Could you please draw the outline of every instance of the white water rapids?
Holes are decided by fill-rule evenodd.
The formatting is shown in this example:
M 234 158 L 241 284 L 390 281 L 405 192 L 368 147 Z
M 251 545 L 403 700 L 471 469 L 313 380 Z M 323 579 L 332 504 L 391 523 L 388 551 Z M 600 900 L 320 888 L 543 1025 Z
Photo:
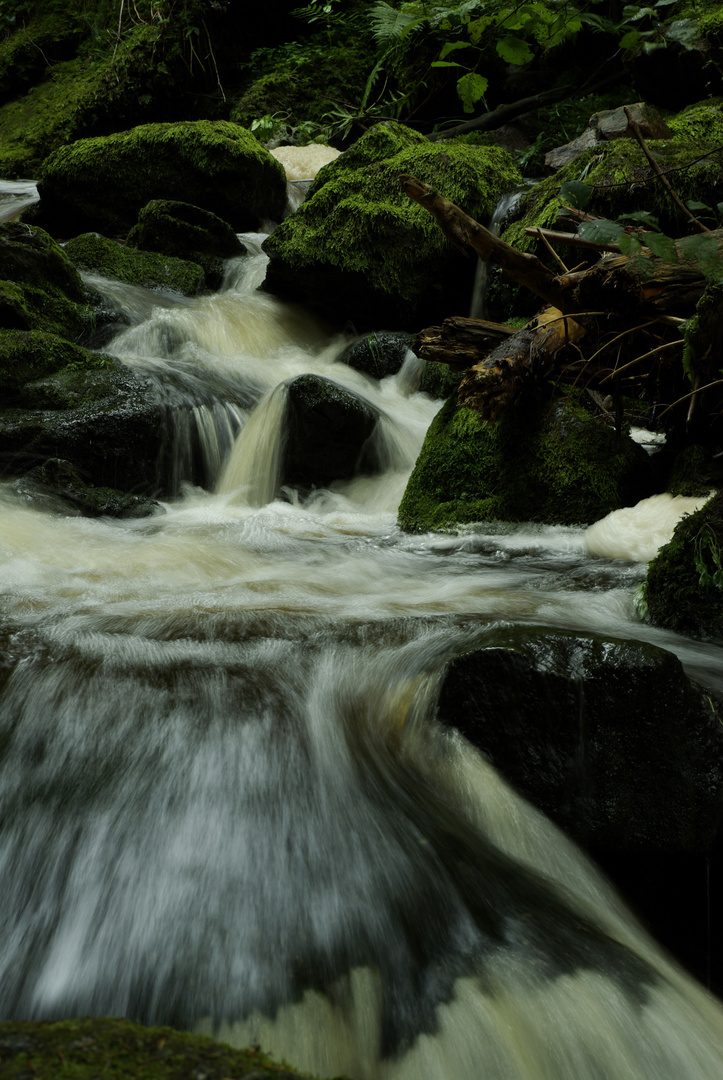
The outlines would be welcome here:
M 723 685 L 722 650 L 651 630 L 637 621 L 633 598 L 642 566 L 590 556 L 583 529 L 485 527 L 455 536 L 406 536 L 395 528 L 395 508 L 436 404 L 414 390 L 415 363 L 377 384 L 334 360 L 344 343 L 302 312 L 254 290 L 264 275 L 257 237 L 246 237 L 252 255 L 231 264 L 223 292 L 189 301 L 95 280 L 131 321 L 108 351 L 152 375 L 175 410 L 173 469 L 179 495 L 156 517 L 130 521 L 92 520 L 26 506 L 8 483 L 0 487 L 0 635 L 10 672 L 0 704 L 0 1016 L 31 1018 L 112 1014 L 210 1031 L 243 1046 L 252 1042 L 306 1070 L 367 1080 L 710 1080 L 723 1077 L 723 1014 L 719 1005 L 660 954 L 591 865 L 547 820 L 514 794 L 476 750 L 434 720 L 435 693 L 445 661 L 499 621 L 559 626 L 650 640 L 674 649 L 707 686 Z M 365 396 L 383 415 L 379 438 L 388 470 L 300 498 L 276 489 L 286 381 L 303 372 L 319 373 Z M 198 455 L 213 492 L 189 485 Z

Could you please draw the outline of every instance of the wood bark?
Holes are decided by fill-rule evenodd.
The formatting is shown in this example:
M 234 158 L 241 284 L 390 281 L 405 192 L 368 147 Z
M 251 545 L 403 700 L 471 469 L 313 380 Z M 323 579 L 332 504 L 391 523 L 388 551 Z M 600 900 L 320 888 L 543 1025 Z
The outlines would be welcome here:
M 446 319 L 441 327 L 435 326 L 422 330 L 415 340 L 413 350 L 420 359 L 444 363 L 453 370 L 459 371 L 467 369 L 475 364 L 499 343 L 505 341 L 516 333 L 514 329 L 505 325 L 485 320 L 457 316 Z

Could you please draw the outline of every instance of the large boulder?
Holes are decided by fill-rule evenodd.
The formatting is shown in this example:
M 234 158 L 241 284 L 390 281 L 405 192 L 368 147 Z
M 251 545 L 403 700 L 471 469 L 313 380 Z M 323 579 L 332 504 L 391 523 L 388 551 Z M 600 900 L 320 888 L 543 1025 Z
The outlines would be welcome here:
M 676 528 L 672 540 L 662 548 L 655 559 L 650 563 L 643 591 L 643 606 L 648 617 L 653 624 L 697 637 L 723 639 L 723 493 L 719 492 L 700 510 L 682 519 Z
M 80 472 L 86 484 L 154 495 L 161 486 L 157 467 L 163 451 L 165 415 L 150 381 L 114 359 L 86 351 L 54 336 L 36 332 L 0 331 L 0 387 L 4 401 L 0 410 L 0 460 L 4 476 L 20 476 L 47 459 L 63 459 Z
M 326 378 L 310 374 L 294 378 L 289 385 L 286 421 L 286 437 L 282 460 L 281 483 L 306 488 L 325 486 L 336 480 L 347 480 L 358 474 L 378 471 L 379 465 L 370 440 L 378 418 L 371 405 L 358 396 Z
M 411 333 L 388 331 L 376 331 L 362 337 L 346 346 L 336 359 L 342 363 L 376 379 L 381 379 L 398 373 L 404 362 L 407 353 L 412 347 L 414 337 Z
M 520 176 L 511 156 L 498 146 L 474 146 L 453 141 L 436 145 L 404 126 L 387 122 L 370 130 L 350 150 L 320 170 L 302 207 L 284 221 L 263 246 L 271 259 L 264 288 L 276 294 L 303 302 L 339 326 L 350 322 L 360 331 L 385 325 L 388 329 L 416 329 L 470 304 L 475 264 L 450 245 L 429 213 L 402 193 L 398 179 L 401 173 L 411 173 L 430 184 L 476 219 L 486 223 L 501 195 L 519 183 Z
M 87 296 L 78 271 L 59 245 L 43 230 L 21 222 L 0 223 L 0 328 L 22 330 L 36 330 L 59 334 L 76 341 L 89 332 L 92 324 L 92 314 L 87 302 Z
M 66 237 L 88 230 L 125 237 L 147 202 L 156 199 L 185 200 L 223 217 L 237 231 L 256 229 L 262 218 L 281 219 L 285 205 L 286 189 L 284 169 L 246 129 L 226 121 L 191 121 L 145 125 L 112 135 L 79 140 L 54 152 L 42 164 L 38 185 L 41 201 L 35 219 L 55 235 Z
M 492 520 L 541 522 L 551 524 L 591 524 L 612 510 L 635 503 L 652 492 L 651 464 L 644 450 L 625 434 L 619 436 L 570 398 L 508 410 L 498 422 L 488 421 L 470 407 L 459 407 L 453 395 L 433 420 L 399 507 L 399 525 L 410 532 L 451 529 L 467 523 Z
M 135 250 L 95 233 L 87 233 L 74 238 L 65 245 L 64 251 L 78 269 L 93 272 L 120 281 L 152 289 L 167 289 L 186 295 L 196 295 L 205 283 L 204 269 L 197 263 L 168 255 Z
M 60 459 L 49 459 L 12 483 L 13 490 L 26 504 L 43 509 L 56 509 L 64 515 L 75 515 L 89 517 L 137 518 L 151 516 L 161 511 L 159 504 L 148 498 L 106 487 L 97 487 L 86 482 L 74 466 Z
M 193 261 L 203 268 L 209 288 L 218 289 L 223 281 L 223 260 L 245 254 L 245 249 L 235 232 L 228 223 L 209 211 L 185 202 L 170 200 L 153 200 L 141 210 L 137 224 L 131 229 L 126 240 L 128 247 Z

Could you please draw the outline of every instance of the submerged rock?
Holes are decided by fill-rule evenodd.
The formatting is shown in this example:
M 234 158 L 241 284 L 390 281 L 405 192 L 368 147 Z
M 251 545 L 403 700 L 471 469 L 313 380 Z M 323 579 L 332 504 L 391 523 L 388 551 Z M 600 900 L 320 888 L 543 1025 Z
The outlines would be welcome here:
M 400 191 L 399 174 L 411 173 L 430 184 L 480 222 L 488 220 L 500 196 L 519 182 L 519 174 L 510 154 L 496 146 L 473 146 L 461 143 L 432 144 L 421 135 L 398 124 L 386 123 L 369 130 L 350 150 L 320 170 L 303 205 L 266 240 L 264 248 L 271 259 L 264 288 L 285 297 L 303 302 L 339 326 L 350 321 L 359 331 L 382 324 L 391 329 L 415 329 L 469 304 L 475 265 L 450 245 L 430 215 Z
M 137 221 L 140 210 L 152 199 L 184 200 L 213 212 L 239 231 L 257 228 L 261 218 L 281 219 L 285 205 L 286 189 L 284 169 L 245 128 L 226 121 L 189 121 L 145 125 L 112 135 L 79 140 L 54 152 L 43 162 L 38 183 L 40 198 L 37 221 L 56 235 L 69 236 L 85 230 L 124 236 Z
M 143 287 L 167 289 L 186 295 L 196 295 L 204 285 L 205 275 L 201 266 L 193 262 L 154 252 L 139 251 L 125 246 L 96 233 L 87 233 L 74 238 L 65 245 L 65 253 L 79 269 L 94 272 L 116 280 Z
M 650 463 L 645 451 L 630 439 L 599 422 L 582 406 L 565 399 L 540 407 L 511 409 L 497 423 L 483 419 L 475 410 L 458 406 L 452 396 L 432 422 L 399 508 L 399 525 L 412 532 L 454 528 L 467 523 L 492 520 L 541 522 L 551 524 L 590 524 L 621 506 L 633 505 L 652 491 Z
M 714 848 L 723 812 L 723 703 L 689 680 L 675 655 L 651 645 L 555 630 L 519 627 L 499 630 L 484 647 L 453 660 L 444 678 L 439 703 L 439 719 L 456 727 L 485 753 L 511 784 L 579 842 L 595 849 L 706 852 Z
M 194 261 L 203 268 L 209 288 L 218 289 L 222 283 L 223 273 L 223 260 L 245 254 L 245 248 L 230 225 L 215 214 L 200 207 L 181 201 L 156 199 L 148 203 L 140 212 L 137 223 L 130 231 L 127 238 L 128 247 Z
M 20 222 L 0 223 L 0 328 L 16 330 L 36 330 L 49 332 L 77 340 L 89 331 L 92 318 L 85 291 L 78 271 L 59 245 L 42 229 Z
M 723 639 L 723 493 L 719 493 L 699 510 L 684 518 L 677 526 L 671 540 L 650 564 L 643 589 L 644 605 L 648 617 L 653 624 L 697 637 Z
M 358 396 L 323 377 L 307 374 L 294 379 L 288 386 L 287 425 L 281 472 L 281 483 L 308 488 L 327 485 L 336 480 L 347 480 L 360 473 L 378 472 L 379 466 L 370 439 L 377 423 L 377 416 L 371 405 Z
M 147 517 L 160 512 L 161 508 L 154 500 L 106 487 L 96 487 L 84 481 L 77 470 L 69 462 L 58 459 L 50 459 L 42 465 L 37 466 L 13 484 L 13 489 L 26 502 L 42 508 L 50 504 L 65 514 L 72 513 L 88 517 L 106 516 L 116 518 Z

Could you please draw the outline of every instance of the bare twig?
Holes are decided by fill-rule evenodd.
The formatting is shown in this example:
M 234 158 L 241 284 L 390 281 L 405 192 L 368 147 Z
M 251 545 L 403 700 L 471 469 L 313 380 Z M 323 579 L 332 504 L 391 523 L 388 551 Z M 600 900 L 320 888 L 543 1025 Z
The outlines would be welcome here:
M 124 6 L 124 0 L 121 0 L 119 12 L 119 16 L 117 33 L 114 51 L 112 59 L 115 60 L 119 44 L 121 39 L 122 27 L 122 22 Z
M 544 229 L 537 227 L 537 233 L 539 237 L 543 242 L 564 273 L 568 273 L 569 272 L 568 268 L 558 253 L 554 250 L 545 234 Z
M 723 384 L 723 379 L 718 379 L 702 387 L 697 387 L 690 393 L 683 396 L 675 401 L 664 409 L 658 416 L 659 419 L 682 402 L 714 386 Z
M 674 341 L 661 344 L 630 361 L 621 368 L 617 368 L 607 376 L 601 380 L 601 385 L 610 379 L 617 376 L 621 373 L 637 363 L 666 349 L 674 347 L 680 347 L 683 341 Z
M 694 223 L 700 232 L 708 233 L 711 231 L 699 221 L 684 204 L 665 176 L 648 148 L 638 125 L 629 108 L 625 105 L 624 109 L 630 128 L 654 171 L 675 203 L 687 219 Z

